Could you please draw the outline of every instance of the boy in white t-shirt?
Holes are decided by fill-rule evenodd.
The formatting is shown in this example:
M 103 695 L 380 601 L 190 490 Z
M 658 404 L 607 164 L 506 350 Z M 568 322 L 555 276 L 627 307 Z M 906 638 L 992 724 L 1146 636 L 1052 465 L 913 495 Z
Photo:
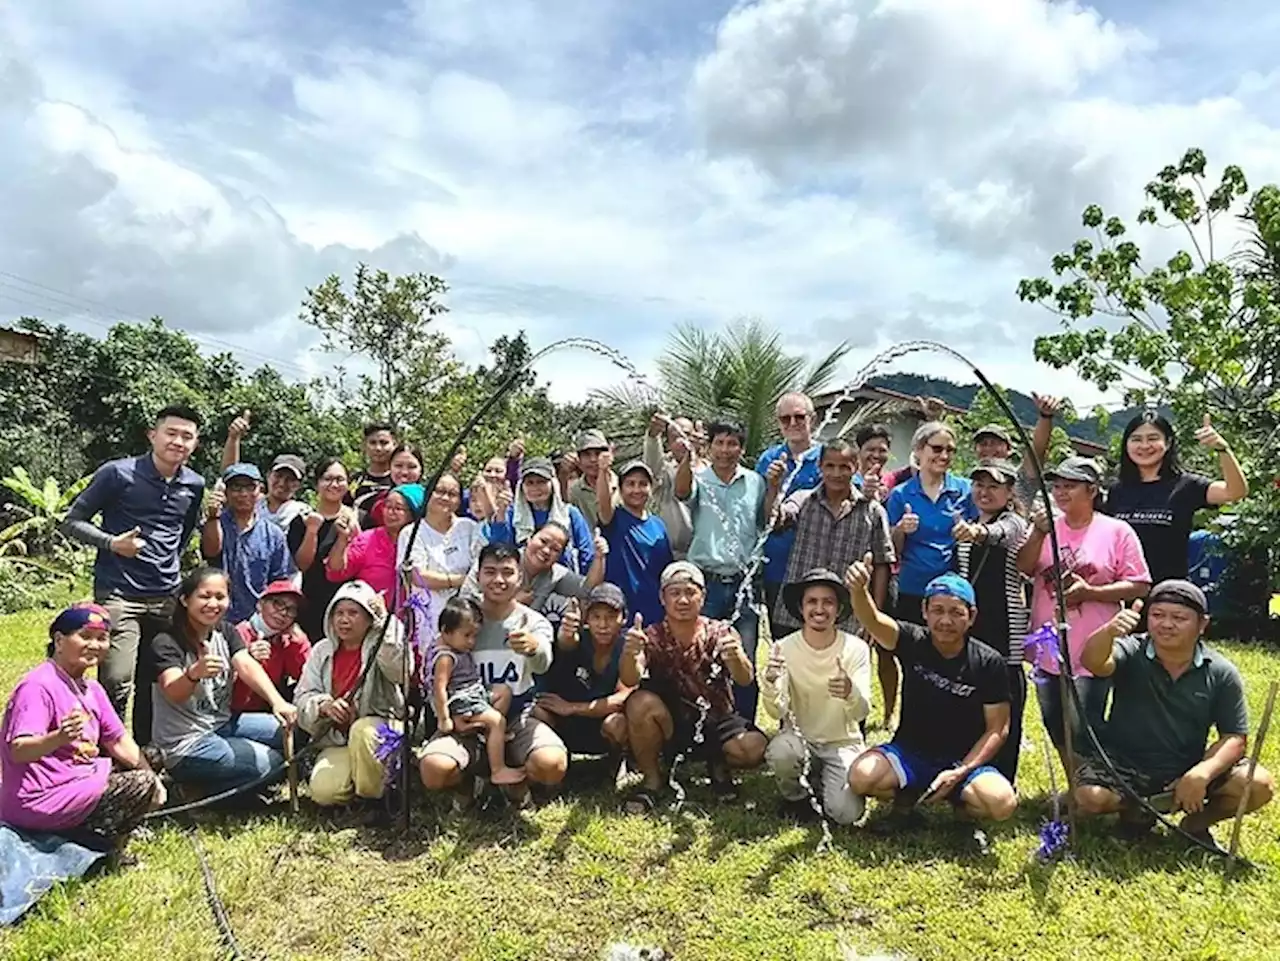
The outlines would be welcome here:
M 865 640 L 837 629 L 840 621 L 850 616 L 850 593 L 835 572 L 816 568 L 782 589 L 783 604 L 804 627 L 772 645 L 767 667 L 761 676 L 761 692 L 767 714 L 783 722 L 780 731 L 769 743 L 765 758 L 777 778 L 785 812 L 801 818 L 813 813 L 808 794 L 800 782 L 807 753 L 810 760 L 809 781 L 820 799 L 825 815 L 839 824 L 853 824 L 863 815 L 865 800 L 849 789 L 848 770 L 864 748 L 860 725 L 870 711 L 870 650 Z

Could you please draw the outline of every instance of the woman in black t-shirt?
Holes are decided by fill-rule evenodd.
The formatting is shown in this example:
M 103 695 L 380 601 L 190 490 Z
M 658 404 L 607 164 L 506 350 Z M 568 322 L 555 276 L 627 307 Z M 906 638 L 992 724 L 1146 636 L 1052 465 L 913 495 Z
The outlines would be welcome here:
M 329 581 L 326 572 L 325 561 L 337 540 L 339 525 L 346 525 L 353 534 L 358 530 L 355 510 L 342 502 L 348 488 L 348 474 L 342 462 L 334 457 L 320 462 L 315 473 L 317 504 L 315 509 L 293 520 L 287 533 L 288 547 L 301 574 L 301 587 L 306 602 L 300 610 L 297 623 L 314 643 L 324 636 L 324 614 L 341 583 Z
M 1195 513 L 1200 509 L 1237 502 L 1248 494 L 1248 483 L 1237 459 L 1205 414 L 1203 426 L 1196 431 L 1196 441 L 1218 453 L 1222 479 L 1217 480 L 1181 469 L 1173 426 L 1164 416 L 1150 410 L 1130 421 L 1123 432 L 1118 482 L 1109 487 L 1104 512 L 1129 523 L 1139 537 L 1155 585 L 1168 579 L 1188 577 L 1188 547 Z

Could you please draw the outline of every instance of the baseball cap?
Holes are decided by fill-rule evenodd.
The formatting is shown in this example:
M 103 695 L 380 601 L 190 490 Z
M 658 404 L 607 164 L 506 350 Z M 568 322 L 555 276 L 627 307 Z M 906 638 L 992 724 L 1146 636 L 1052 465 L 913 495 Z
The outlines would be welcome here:
M 83 603 L 70 606 L 61 612 L 49 625 L 49 636 L 51 640 L 55 634 L 68 635 L 88 627 L 104 630 L 110 629 L 110 615 L 106 609 L 94 603 Z
M 1202 616 L 1208 613 L 1208 603 L 1204 592 L 1197 586 L 1189 581 L 1180 579 L 1170 579 L 1161 582 L 1151 589 L 1146 600 L 1148 606 L 1158 603 L 1171 603 L 1190 608 Z
M 924 595 L 926 599 L 936 596 L 948 596 L 961 600 L 971 608 L 976 607 L 975 593 L 970 582 L 956 573 L 948 573 L 939 576 L 930 581 L 926 587 Z
M 648 477 L 651 482 L 655 479 L 652 471 L 648 465 L 642 460 L 637 459 L 626 463 L 618 475 L 620 479 L 623 478 L 636 471 L 642 472 Z
M 240 462 L 230 465 L 223 473 L 222 478 L 224 482 L 228 482 L 233 479 L 238 478 L 248 478 L 256 482 L 261 483 L 263 479 L 257 466 L 250 463 Z
M 290 579 L 280 579 L 270 583 L 263 592 L 259 599 L 272 596 L 289 595 L 296 597 L 301 604 L 305 598 L 299 587 Z
M 1101 469 L 1095 460 L 1080 456 L 1070 456 L 1045 474 L 1046 480 L 1060 479 L 1098 485 L 1101 478 Z
M 1014 442 L 1011 434 L 1006 428 L 999 424 L 993 423 L 989 423 L 978 429 L 973 435 L 972 439 L 975 442 L 986 436 L 993 437 L 1002 441 L 1012 446 Z
M 690 581 L 700 588 L 705 589 L 705 579 L 703 573 L 697 566 L 687 561 L 678 561 L 670 564 L 663 570 L 660 580 L 660 591 L 672 584 L 681 581 Z
M 520 475 L 522 479 L 531 475 L 550 480 L 555 479 L 555 469 L 550 459 L 545 457 L 534 457 L 524 460 Z
M 608 449 L 610 445 L 602 432 L 597 429 L 590 429 L 582 432 L 577 436 L 576 449 L 580 452 L 594 450 L 601 450 Z
M 627 608 L 626 602 L 623 592 L 615 585 L 608 583 L 602 583 L 591 589 L 585 600 L 584 609 L 588 611 L 592 607 L 599 604 L 605 605 L 617 611 L 625 613 Z
M 294 474 L 300 481 L 304 479 L 305 471 L 305 462 L 300 456 L 292 454 L 283 454 L 276 457 L 271 466 L 271 473 L 280 470 L 286 470 Z
M 1017 477 L 1018 470 L 1010 461 L 1003 459 L 988 458 L 980 461 L 970 472 L 970 479 L 975 478 L 980 474 L 986 474 L 999 483 L 1006 484 L 1013 483 Z

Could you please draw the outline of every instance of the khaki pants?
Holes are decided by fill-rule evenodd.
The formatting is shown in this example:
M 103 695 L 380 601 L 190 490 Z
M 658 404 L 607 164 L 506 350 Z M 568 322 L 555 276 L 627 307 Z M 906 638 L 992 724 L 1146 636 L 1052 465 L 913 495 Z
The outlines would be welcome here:
M 836 746 L 808 744 L 800 735 L 789 729 L 783 729 L 771 740 L 766 751 L 766 761 L 774 773 L 782 796 L 788 800 L 803 800 L 809 796 L 799 783 L 807 747 L 810 753 L 810 768 L 808 777 L 811 788 L 818 797 L 827 816 L 840 825 L 852 824 L 861 817 L 865 808 L 865 799 L 854 793 L 848 782 L 850 767 L 863 750 L 861 745 Z
M 170 595 L 148 598 L 126 598 L 116 593 L 97 596 L 97 602 L 107 610 L 111 620 L 108 652 L 98 667 L 98 677 L 120 719 L 126 718 L 130 700 L 134 702 L 131 722 L 132 732 L 139 745 L 147 745 L 151 742 L 152 694 L 150 685 L 152 678 L 150 646 L 156 636 L 169 628 L 176 599 Z
M 314 765 L 309 783 L 310 794 L 314 803 L 320 806 L 334 806 L 348 803 L 356 797 L 368 799 L 382 798 L 385 787 L 385 768 L 375 755 L 377 744 L 377 726 L 385 720 L 375 716 L 358 718 L 350 727 L 347 745 L 327 747 L 321 750 Z M 389 725 L 398 730 L 402 727 L 394 721 Z

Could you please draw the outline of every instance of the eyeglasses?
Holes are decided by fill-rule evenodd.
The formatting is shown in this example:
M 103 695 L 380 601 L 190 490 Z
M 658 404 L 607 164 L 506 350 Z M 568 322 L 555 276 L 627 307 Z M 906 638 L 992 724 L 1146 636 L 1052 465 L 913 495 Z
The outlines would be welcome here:
M 810 415 L 802 413 L 800 414 L 787 414 L 779 415 L 777 420 L 782 424 L 804 423 Z
M 927 445 L 932 453 L 936 455 L 948 454 L 953 455 L 956 453 L 957 449 L 954 445 L 940 445 L 931 443 Z
M 345 485 L 347 482 L 345 475 L 326 475 L 319 479 L 319 484 L 330 485 Z
M 284 613 L 297 615 L 299 608 L 296 602 L 276 597 L 271 597 L 266 599 L 267 603 Z

